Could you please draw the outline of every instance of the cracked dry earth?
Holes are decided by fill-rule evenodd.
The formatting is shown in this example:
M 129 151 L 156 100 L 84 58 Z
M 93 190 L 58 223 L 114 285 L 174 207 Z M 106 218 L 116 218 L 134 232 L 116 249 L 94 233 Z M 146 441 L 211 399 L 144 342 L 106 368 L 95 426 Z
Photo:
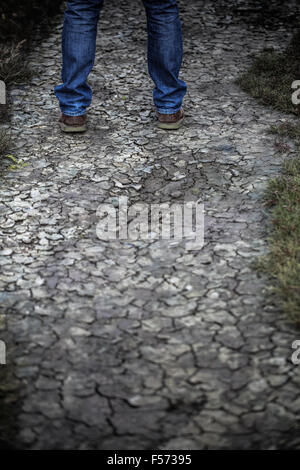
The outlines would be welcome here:
M 36 75 L 29 83 L 12 90 L 14 155 L 28 165 L 16 171 L 7 171 L 1 180 L 1 307 L 7 326 L 0 333 L 7 343 L 10 383 L 6 384 L 9 401 L 17 400 L 15 422 L 19 429 L 16 439 L 21 447 L 34 449 L 250 449 L 299 448 L 300 387 L 299 368 L 291 363 L 291 343 L 297 339 L 297 333 L 267 296 L 268 282 L 257 276 L 250 263 L 265 251 L 266 214 L 261 199 L 266 180 L 279 173 L 282 157 L 274 157 L 273 140 L 267 133 L 268 127 L 285 118 L 282 114 L 260 106 L 234 85 L 234 78 L 251 63 L 251 54 L 265 47 L 285 48 L 293 28 L 276 17 L 270 25 L 256 25 L 257 13 L 252 2 L 220 2 L 193 0 L 181 3 L 185 44 L 184 76 L 190 88 L 185 103 L 187 118 L 185 127 L 177 133 L 165 133 L 154 128 L 150 83 L 145 62 L 146 38 L 142 7 L 138 1 L 112 1 L 104 9 L 100 23 L 96 64 L 90 80 L 95 92 L 88 132 L 83 136 L 63 136 L 54 123 L 58 113 L 52 87 L 59 81 L 61 16 L 51 36 L 37 45 L 30 57 Z M 119 196 L 127 196 L 131 204 L 138 202 L 152 203 L 203 200 L 205 204 L 205 244 L 202 250 L 187 251 L 184 240 L 174 245 L 166 241 L 102 241 L 96 236 L 97 208 L 103 201 L 115 204 Z M 292 16 L 295 2 L 286 2 L 284 14 Z

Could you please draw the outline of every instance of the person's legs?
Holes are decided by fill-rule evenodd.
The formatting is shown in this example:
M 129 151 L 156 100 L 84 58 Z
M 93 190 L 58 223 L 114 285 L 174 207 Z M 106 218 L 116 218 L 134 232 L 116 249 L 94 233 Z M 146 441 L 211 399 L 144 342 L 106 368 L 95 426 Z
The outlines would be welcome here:
M 62 40 L 62 51 L 63 55 L 62 78 L 63 84 L 56 86 L 54 91 L 59 101 L 62 113 L 67 116 L 81 116 L 85 114 L 86 108 L 90 105 L 92 97 L 92 91 L 87 82 L 87 78 L 94 64 L 96 44 L 97 26 L 100 11 L 104 0 L 69 0 L 67 3 L 67 8 L 65 13 Z
M 179 75 L 182 59 L 182 41 L 181 24 L 176 0 L 143 0 L 147 16 L 148 40 L 148 65 L 150 75 L 154 82 L 155 86 L 153 94 L 154 103 L 159 114 L 173 114 L 178 112 L 181 108 L 183 99 L 187 88 L 185 82 L 179 79 Z

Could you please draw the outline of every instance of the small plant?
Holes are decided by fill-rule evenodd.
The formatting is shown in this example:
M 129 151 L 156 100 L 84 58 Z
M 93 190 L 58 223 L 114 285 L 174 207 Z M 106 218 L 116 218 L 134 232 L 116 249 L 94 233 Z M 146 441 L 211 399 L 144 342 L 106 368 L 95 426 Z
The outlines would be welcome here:
M 3 80 L 7 86 L 12 83 L 21 82 L 29 78 L 31 74 L 27 63 L 25 59 L 24 51 L 23 50 L 25 41 L 22 41 L 17 44 L 13 44 L 2 46 L 0 53 L 0 80 Z
M 10 159 L 13 163 L 9 165 L 9 169 L 12 170 L 18 170 L 28 165 L 26 164 L 28 163 L 22 163 L 22 161 L 21 160 L 17 160 L 13 155 L 6 155 L 5 158 Z

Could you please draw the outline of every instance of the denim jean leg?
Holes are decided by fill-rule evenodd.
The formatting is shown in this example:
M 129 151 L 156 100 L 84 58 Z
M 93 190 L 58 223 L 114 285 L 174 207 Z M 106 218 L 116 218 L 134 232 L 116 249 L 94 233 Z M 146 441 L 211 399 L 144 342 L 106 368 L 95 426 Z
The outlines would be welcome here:
M 148 40 L 148 63 L 149 73 L 154 82 L 155 86 L 153 93 L 154 103 L 159 113 L 170 114 L 175 113 L 181 108 L 183 99 L 187 88 L 185 82 L 179 79 L 179 74 L 182 61 L 182 39 L 181 22 L 179 16 L 178 6 L 176 0 L 143 0 L 146 11 L 147 18 Z
M 105 0 L 69 0 L 65 12 L 62 39 L 62 54 L 63 58 L 62 73 L 62 79 L 63 83 L 55 87 L 54 91 L 59 101 L 62 113 L 70 116 L 81 115 L 85 114 L 86 108 L 90 105 L 92 98 L 92 91 L 87 82 L 87 78 L 94 64 L 95 56 L 97 29 L 99 14 Z

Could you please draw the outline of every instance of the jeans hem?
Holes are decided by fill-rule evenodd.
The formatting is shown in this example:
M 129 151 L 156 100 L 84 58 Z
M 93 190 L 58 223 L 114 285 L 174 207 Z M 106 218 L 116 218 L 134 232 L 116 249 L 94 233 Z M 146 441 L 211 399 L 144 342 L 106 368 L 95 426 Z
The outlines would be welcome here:
M 162 108 L 158 107 L 156 108 L 159 113 L 162 114 L 174 114 L 179 111 L 182 107 L 182 106 L 178 107 L 173 109 L 174 108 Z
M 77 112 L 68 111 L 64 111 L 62 108 L 61 111 L 64 115 L 69 116 L 81 116 L 86 114 L 86 110 L 80 112 L 76 111 Z

